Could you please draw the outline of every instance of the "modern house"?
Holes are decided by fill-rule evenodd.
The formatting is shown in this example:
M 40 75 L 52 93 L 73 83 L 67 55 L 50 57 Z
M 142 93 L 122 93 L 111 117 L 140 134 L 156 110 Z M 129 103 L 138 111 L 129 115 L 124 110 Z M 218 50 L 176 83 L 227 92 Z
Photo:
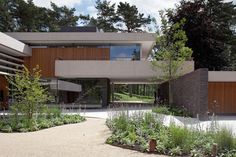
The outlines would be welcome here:
M 154 71 L 148 58 L 149 54 L 155 43 L 156 35 L 151 33 L 108 33 L 100 32 L 96 29 L 76 28 L 78 29 L 65 29 L 60 32 L 14 32 L 0 33 L 0 96 L 3 102 L 7 103 L 11 98 L 6 88 L 8 85 L 4 75 L 14 74 L 15 71 L 21 70 L 23 64 L 31 70 L 39 64 L 42 74 L 42 84 L 48 88 L 55 99 L 53 103 L 68 104 L 87 104 L 87 107 L 102 107 L 107 106 L 110 101 L 110 97 L 111 85 L 116 83 L 133 84 L 143 84 L 150 83 L 150 79 L 156 76 L 161 75 L 161 71 L 156 70 Z M 188 61 L 183 68 L 184 74 L 194 70 L 193 61 Z

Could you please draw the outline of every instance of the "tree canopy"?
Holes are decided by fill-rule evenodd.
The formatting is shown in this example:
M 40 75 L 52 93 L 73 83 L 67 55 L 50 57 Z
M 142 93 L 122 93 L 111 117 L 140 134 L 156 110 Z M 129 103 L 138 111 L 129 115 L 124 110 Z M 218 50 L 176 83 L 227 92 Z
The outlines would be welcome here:
M 195 63 L 195 68 L 208 68 L 211 70 L 223 70 L 227 67 L 232 66 L 232 57 L 235 56 L 235 50 L 233 51 L 234 44 L 236 46 L 235 39 L 235 35 L 234 33 L 235 29 L 236 7 L 232 2 L 225 2 L 222 0 L 207 0 L 209 1 L 201 0 L 196 0 L 192 1 L 182 0 L 177 8 L 169 12 L 169 18 L 170 22 L 175 23 L 179 21 L 184 18 L 187 20 L 183 28 L 188 38 L 187 46 L 193 49 L 193 56 Z
M 56 4 L 52 3 L 51 4 L 52 9 L 41 7 L 36 6 L 33 2 L 33 0 L 28 0 L 27 2 L 23 0 L 0 0 L 0 31 L 5 32 L 19 31 L 19 32 L 23 31 L 24 32 L 33 32 L 40 31 L 38 32 L 51 31 L 58 31 L 61 27 L 70 26 L 76 26 L 79 18 L 78 16 L 74 15 L 75 11 L 75 9 L 73 8 L 69 8 L 65 6 L 59 7 Z
M 185 31 L 183 31 L 183 26 L 186 20 L 182 19 L 174 24 L 169 23 L 166 17 L 166 14 L 162 11 L 160 12 L 162 24 L 161 34 L 157 37 L 157 43 L 156 52 L 154 53 L 154 57 L 152 62 L 154 69 L 162 71 L 162 75 L 158 76 L 154 80 L 154 81 L 159 82 L 163 82 L 168 81 L 169 89 L 169 104 L 173 104 L 172 97 L 172 90 L 170 81 L 176 78 L 181 75 L 182 69 L 181 69 L 184 64 L 186 60 L 190 60 L 192 54 L 192 50 L 188 47 L 186 46 L 187 38 Z
M 138 32 L 143 31 L 142 27 L 144 27 L 152 22 L 153 19 L 152 19 L 150 15 L 146 17 L 145 18 L 144 14 L 139 12 L 137 7 L 126 2 L 119 2 L 119 3 L 116 10 L 116 4 L 106 0 L 97 0 L 96 3 L 95 7 L 97 10 L 97 17 L 98 18 L 81 15 L 80 17 L 86 21 L 86 23 L 91 24 L 91 23 L 95 25 L 99 28 L 106 32 L 115 32 L 119 31 L 126 32 Z

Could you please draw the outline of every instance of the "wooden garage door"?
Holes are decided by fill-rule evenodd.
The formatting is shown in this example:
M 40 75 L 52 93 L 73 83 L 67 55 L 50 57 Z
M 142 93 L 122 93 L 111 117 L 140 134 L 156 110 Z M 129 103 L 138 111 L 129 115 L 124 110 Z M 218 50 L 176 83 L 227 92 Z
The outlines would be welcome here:
M 208 85 L 208 107 L 210 112 L 221 113 L 236 113 L 236 82 L 210 82 Z

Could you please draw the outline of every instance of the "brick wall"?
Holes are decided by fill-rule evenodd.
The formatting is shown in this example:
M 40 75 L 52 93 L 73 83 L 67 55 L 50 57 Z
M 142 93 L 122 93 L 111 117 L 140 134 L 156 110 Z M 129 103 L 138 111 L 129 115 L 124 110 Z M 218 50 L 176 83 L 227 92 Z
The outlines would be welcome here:
M 206 69 L 199 69 L 195 71 L 187 74 L 176 79 L 171 81 L 173 95 L 173 99 L 174 105 L 178 106 L 179 107 L 184 107 L 191 113 L 196 117 L 198 113 L 199 114 L 199 118 L 203 120 L 207 118 L 208 106 L 208 70 Z M 168 84 L 167 82 L 160 85 L 159 94 L 162 99 L 168 100 Z

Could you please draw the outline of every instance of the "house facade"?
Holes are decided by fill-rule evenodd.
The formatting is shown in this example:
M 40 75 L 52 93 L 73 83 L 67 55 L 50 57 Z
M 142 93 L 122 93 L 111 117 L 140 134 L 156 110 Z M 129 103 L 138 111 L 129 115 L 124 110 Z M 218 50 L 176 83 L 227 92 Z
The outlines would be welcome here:
M 6 87 L 8 84 L 4 76 L 13 74 L 21 69 L 24 64 L 30 71 L 38 65 L 41 71 L 42 83 L 50 92 L 54 99 L 52 103 L 69 105 L 72 104 L 85 104 L 89 107 L 103 107 L 108 105 L 110 101 L 111 86 L 116 83 L 131 84 L 142 84 L 151 83 L 151 79 L 161 74 L 161 70 L 154 70 L 148 57 L 155 43 L 156 35 L 151 33 L 107 33 L 95 31 L 93 32 L 66 32 L 22 32 L 0 33 L 0 95 L 1 101 L 7 104 L 11 98 L 9 92 Z M 193 62 L 189 61 L 183 67 L 183 72 L 187 73 L 194 70 Z

